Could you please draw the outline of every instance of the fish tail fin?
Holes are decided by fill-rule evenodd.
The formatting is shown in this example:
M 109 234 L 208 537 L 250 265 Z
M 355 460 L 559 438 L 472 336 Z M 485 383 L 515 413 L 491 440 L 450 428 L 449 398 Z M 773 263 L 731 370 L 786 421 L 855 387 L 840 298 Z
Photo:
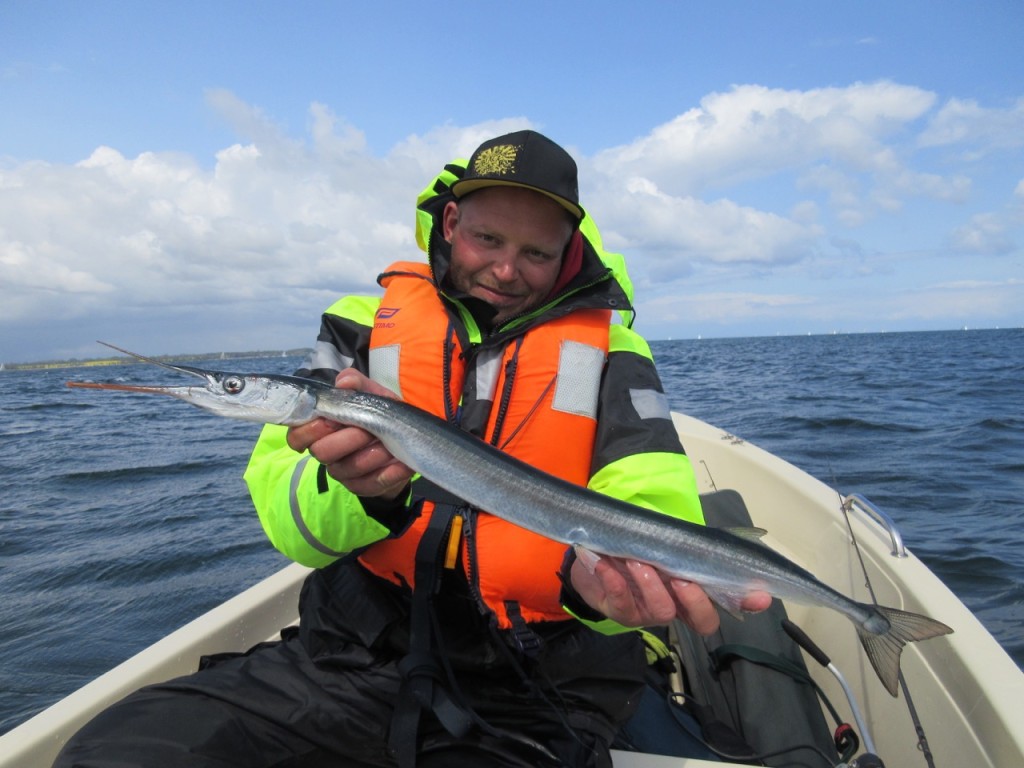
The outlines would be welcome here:
M 923 615 L 882 606 L 864 605 L 876 615 L 862 626 L 857 627 L 859 637 L 871 664 L 882 683 L 892 696 L 897 696 L 898 683 L 900 671 L 900 656 L 906 643 L 924 640 L 954 632 L 947 625 Z M 869 627 L 879 616 L 885 619 L 888 627 L 880 627 L 878 632 Z

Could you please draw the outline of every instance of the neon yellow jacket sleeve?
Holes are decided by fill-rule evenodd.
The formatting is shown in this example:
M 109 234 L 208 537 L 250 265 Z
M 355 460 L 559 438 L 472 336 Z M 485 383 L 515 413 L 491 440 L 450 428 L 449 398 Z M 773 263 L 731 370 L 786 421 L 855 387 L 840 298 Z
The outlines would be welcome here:
M 704 523 L 694 472 L 679 440 L 648 344 L 636 333 L 622 325 L 613 325 L 610 329 L 609 359 L 602 385 L 598 436 L 595 448 L 595 465 L 588 486 L 594 490 L 630 503 L 700 524 Z M 613 634 L 634 630 L 607 619 L 596 621 L 587 619 L 566 608 L 575 617 L 599 632 Z
M 601 386 L 598 434 L 589 488 L 634 504 L 700 524 L 704 523 L 693 469 L 679 440 L 648 343 L 636 333 L 622 325 L 611 325 L 609 356 Z
M 289 558 L 310 567 L 323 567 L 352 551 L 386 537 L 390 532 L 388 528 L 367 514 L 360 500 L 328 475 L 323 467 L 307 453 L 299 454 L 288 446 L 286 441 L 287 427 L 266 425 L 252 452 L 244 477 L 262 525 L 272 544 Z M 339 368 L 350 366 L 366 369 L 366 344 L 378 300 L 368 297 L 345 297 L 330 307 L 324 315 L 316 347 L 298 374 L 332 382 Z
M 291 559 L 310 567 L 323 567 L 352 551 L 386 537 L 390 531 L 366 514 L 359 499 L 323 472 L 320 463 L 307 454 L 299 454 L 289 448 L 285 440 L 287 428 L 267 424 L 256 444 L 244 476 L 265 533 L 276 548 Z

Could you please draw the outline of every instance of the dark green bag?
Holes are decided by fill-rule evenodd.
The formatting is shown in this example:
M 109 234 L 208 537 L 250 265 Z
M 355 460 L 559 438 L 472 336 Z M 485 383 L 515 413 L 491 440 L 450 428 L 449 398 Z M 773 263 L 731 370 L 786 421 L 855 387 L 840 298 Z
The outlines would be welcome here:
M 636 716 L 625 728 L 617 746 L 649 752 L 710 759 L 709 746 L 721 759 L 766 765 L 833 766 L 839 758 L 814 687 L 809 683 L 801 651 L 780 626 L 787 613 L 782 603 L 774 599 L 771 608 L 761 613 L 747 616 L 741 621 L 721 611 L 720 631 L 703 639 L 677 621 L 668 637 L 679 654 L 685 698 L 672 695 L 669 675 L 652 666 L 648 691 Z M 746 527 L 752 524 L 741 495 L 729 489 L 701 496 L 707 525 L 718 527 Z

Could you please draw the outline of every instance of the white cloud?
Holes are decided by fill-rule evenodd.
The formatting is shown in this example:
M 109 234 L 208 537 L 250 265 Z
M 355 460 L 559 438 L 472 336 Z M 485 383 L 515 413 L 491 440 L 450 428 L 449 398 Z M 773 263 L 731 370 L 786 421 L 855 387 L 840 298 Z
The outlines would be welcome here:
M 314 137 L 309 146 L 281 136 L 254 112 L 238 117 L 242 107 L 231 103 L 236 118 L 261 137 L 259 143 L 231 146 L 217 154 L 215 168 L 205 171 L 192 158 L 152 152 L 127 159 L 114 149 L 101 147 L 74 167 L 29 163 L 4 172 L 0 186 L 0 249 L 5 299 L 3 317 L 30 312 L 38 318 L 61 318 L 163 304 L 242 300 L 272 300 L 283 285 L 314 286 L 317 292 L 370 288 L 385 259 L 415 255 L 411 229 L 411 200 L 423 179 L 417 168 L 370 156 L 350 132 L 332 133 L 329 114 L 320 106 L 313 109 Z M 404 200 L 391 197 L 399 186 L 405 190 Z M 17 302 L 16 297 L 30 294 L 33 301 Z M 374 183 L 383 177 L 391 184 Z
M 807 255 L 820 233 L 813 223 L 802 224 L 774 214 L 739 205 L 726 199 L 707 202 L 691 197 L 679 197 L 666 194 L 648 180 L 635 177 L 616 188 L 610 184 L 598 191 L 596 203 L 601 212 L 597 220 L 608 248 L 630 253 L 631 271 L 648 273 L 651 279 L 664 283 L 685 276 L 689 265 L 697 263 L 753 263 L 770 264 L 791 263 Z
M 920 197 L 962 203 L 970 190 L 970 179 L 956 174 L 947 176 L 913 169 L 898 146 L 904 134 L 934 105 L 935 95 L 922 89 L 886 82 L 796 91 L 746 85 L 705 97 L 699 105 L 629 144 L 600 152 L 584 166 L 584 179 L 590 179 L 587 195 L 611 246 L 630 253 L 633 263 L 658 281 L 686 275 L 685 264 L 708 263 L 789 264 L 814 255 L 828 219 L 849 228 L 860 227 L 879 216 L 899 213 L 909 198 Z M 777 200 L 761 200 L 759 205 L 745 205 L 726 197 L 708 203 L 705 198 L 722 188 L 769 181 L 781 192 Z
M 920 146 L 927 147 L 958 145 L 971 147 L 967 157 L 972 158 L 995 149 L 1010 149 L 1024 147 L 1024 97 L 1006 108 L 993 108 L 983 107 L 973 100 L 952 98 L 936 113 L 919 137 Z
M 949 212 L 967 205 L 975 193 L 975 180 L 958 164 L 928 165 L 929 158 L 920 156 L 919 130 L 935 106 L 936 94 L 909 86 L 882 82 L 795 92 L 758 86 L 740 86 L 704 98 L 699 105 L 629 144 L 600 152 L 585 165 L 584 178 L 592 179 L 586 197 L 603 228 L 608 245 L 629 254 L 634 280 L 660 294 L 703 267 L 703 275 L 724 274 L 731 263 L 735 275 L 770 274 L 800 262 L 802 273 L 820 280 L 842 276 L 857 279 L 891 272 L 884 256 L 865 261 L 863 246 L 842 231 L 877 229 L 879 220 L 895 220 L 909 208 L 918 213 L 922 201 L 938 201 Z M 1006 254 L 1019 247 L 1020 205 L 1000 212 L 935 216 L 933 232 L 924 231 L 912 249 L 922 253 L 939 247 L 948 223 L 970 217 L 946 239 L 950 249 L 988 255 Z M 744 185 L 772 189 L 774 196 L 753 194 L 758 204 L 741 204 Z M 709 200 L 722 187 L 729 187 L 729 197 Z M 926 134 L 944 117 L 929 122 Z
M 812 292 L 802 283 L 788 291 L 776 281 L 769 281 L 757 290 L 695 291 L 656 297 L 641 302 L 639 309 L 643 332 L 653 338 L 705 335 L 735 335 L 738 331 L 745 334 L 856 332 L 894 330 L 921 330 L 926 328 L 983 327 L 1000 325 L 1010 318 L 1019 317 L 1019 308 L 1024 300 L 1024 280 L 1010 278 L 1003 280 L 959 280 L 907 288 L 880 289 L 867 293 L 857 292 L 852 295 L 848 284 L 820 285 Z
M 914 319 L 919 321 L 955 317 L 963 318 L 974 324 L 998 324 L 1000 319 L 1017 315 L 1024 299 L 1024 280 L 1017 278 L 1008 278 L 1001 280 L 958 280 L 927 285 L 901 296 L 889 309 L 889 315 L 893 320 Z
M 711 325 L 730 325 L 768 317 L 777 317 L 811 305 L 816 302 L 804 295 L 766 292 L 762 293 L 734 291 L 718 291 L 720 292 L 690 293 L 679 296 L 663 297 L 641 303 L 640 314 L 652 325 L 661 325 L 681 322 L 694 323 L 699 327 Z
M 239 143 L 221 149 L 209 169 L 188 155 L 147 151 L 128 158 L 112 147 L 99 147 L 76 165 L 0 162 L 0 321 L 24 327 L 49 327 L 99 319 L 150 318 L 168 332 L 194 333 L 188 322 L 234 336 L 224 346 L 251 347 L 272 316 L 274 329 L 293 324 L 292 344 L 309 343 L 318 313 L 343 292 L 373 290 L 376 274 L 392 260 L 419 257 L 412 235 L 415 195 L 452 156 L 466 156 L 484 138 L 531 125 L 523 116 L 463 126 L 447 124 L 407 137 L 382 156 L 371 151 L 362 132 L 321 103 L 311 104 L 304 134 L 292 136 L 260 111 L 226 91 L 210 91 L 207 101 L 241 136 Z M 577 151 L 584 203 L 595 216 L 609 248 L 627 253 L 633 277 L 658 313 L 687 302 L 687 312 L 737 318 L 812 312 L 812 289 L 721 287 L 753 275 L 807 275 L 820 282 L 842 274 L 847 280 L 884 271 L 886 256 L 845 231 L 901 216 L 912 202 L 937 201 L 964 214 L 935 216 L 928 247 L 937 246 L 945 229 L 950 249 L 982 255 L 1019 252 L 1020 225 L 1024 222 L 1024 179 L 1004 208 L 987 211 L 968 208 L 978 180 L 958 162 L 930 168 L 917 154 L 921 145 L 976 146 L 983 138 L 994 148 L 1011 140 L 1005 129 L 985 133 L 980 126 L 992 114 L 966 102 L 944 104 L 919 139 L 917 129 L 934 105 L 935 95 L 917 88 L 884 82 L 800 92 L 745 85 L 708 96 L 697 106 L 632 143 L 586 156 Z M 701 278 L 703 295 L 677 298 L 681 277 Z M 1017 107 L 998 113 L 1011 124 Z
M 934 102 L 935 94 L 913 87 L 881 82 L 801 91 L 774 89 L 756 85 L 734 86 L 729 92 L 709 94 L 702 103 L 628 146 L 606 150 L 595 157 L 595 168 L 613 178 L 638 175 L 650 179 L 669 194 L 697 194 L 709 189 L 796 168 L 808 167 L 826 160 L 857 171 L 891 172 L 892 158 L 885 153 L 881 140 L 924 115 Z
M 951 247 L 956 251 L 965 253 L 997 255 L 1011 252 L 1014 248 L 1015 242 L 1009 234 L 1005 217 L 990 212 L 973 215 L 968 223 L 953 230 L 949 239 Z
M 371 153 L 362 134 L 321 104 L 311 104 L 306 137 L 293 139 L 258 110 L 225 91 L 210 91 L 207 101 L 248 141 L 219 150 L 212 168 L 204 168 L 193 158 L 180 154 L 145 152 L 132 159 L 109 147 L 100 147 L 74 166 L 27 162 L 0 169 L 0 321 L 25 326 L 65 323 L 85 319 L 169 316 L 164 332 L 196 333 L 186 322 L 211 333 L 239 333 L 260 323 L 272 312 L 275 323 L 288 322 L 291 313 L 306 331 L 291 344 L 311 343 L 318 314 L 344 292 L 376 292 L 376 276 L 391 260 L 419 258 L 413 230 L 415 196 L 452 156 L 452 147 L 466 155 L 486 137 L 530 124 L 521 117 L 463 128 L 447 125 L 422 136 L 411 136 L 382 158 Z M 251 337 L 240 349 L 260 344 Z
M 999 210 L 983 212 L 973 214 L 966 223 L 953 229 L 948 238 L 949 247 L 960 253 L 983 255 L 1002 255 L 1014 252 L 1019 246 L 1018 240 L 1024 220 L 1024 179 L 1016 185 L 1009 202 Z

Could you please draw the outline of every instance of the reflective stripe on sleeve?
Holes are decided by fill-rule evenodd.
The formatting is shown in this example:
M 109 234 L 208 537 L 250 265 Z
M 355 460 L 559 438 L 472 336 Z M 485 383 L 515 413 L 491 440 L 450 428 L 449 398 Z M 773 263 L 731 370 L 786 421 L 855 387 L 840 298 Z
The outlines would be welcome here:
M 315 345 L 304 367 L 311 371 L 322 369 L 340 371 L 353 366 L 354 358 L 342 354 L 334 344 L 328 341 L 318 340 Z
M 671 419 L 670 407 L 666 395 L 653 389 L 634 389 L 630 388 L 629 392 L 632 405 L 641 419 Z
M 343 557 L 346 553 L 333 550 L 316 538 L 303 519 L 301 508 L 298 499 L 298 490 L 304 469 L 312 457 L 306 455 L 298 462 L 293 472 L 289 490 L 289 504 L 293 522 L 303 539 L 309 546 L 322 554 L 336 558 Z

